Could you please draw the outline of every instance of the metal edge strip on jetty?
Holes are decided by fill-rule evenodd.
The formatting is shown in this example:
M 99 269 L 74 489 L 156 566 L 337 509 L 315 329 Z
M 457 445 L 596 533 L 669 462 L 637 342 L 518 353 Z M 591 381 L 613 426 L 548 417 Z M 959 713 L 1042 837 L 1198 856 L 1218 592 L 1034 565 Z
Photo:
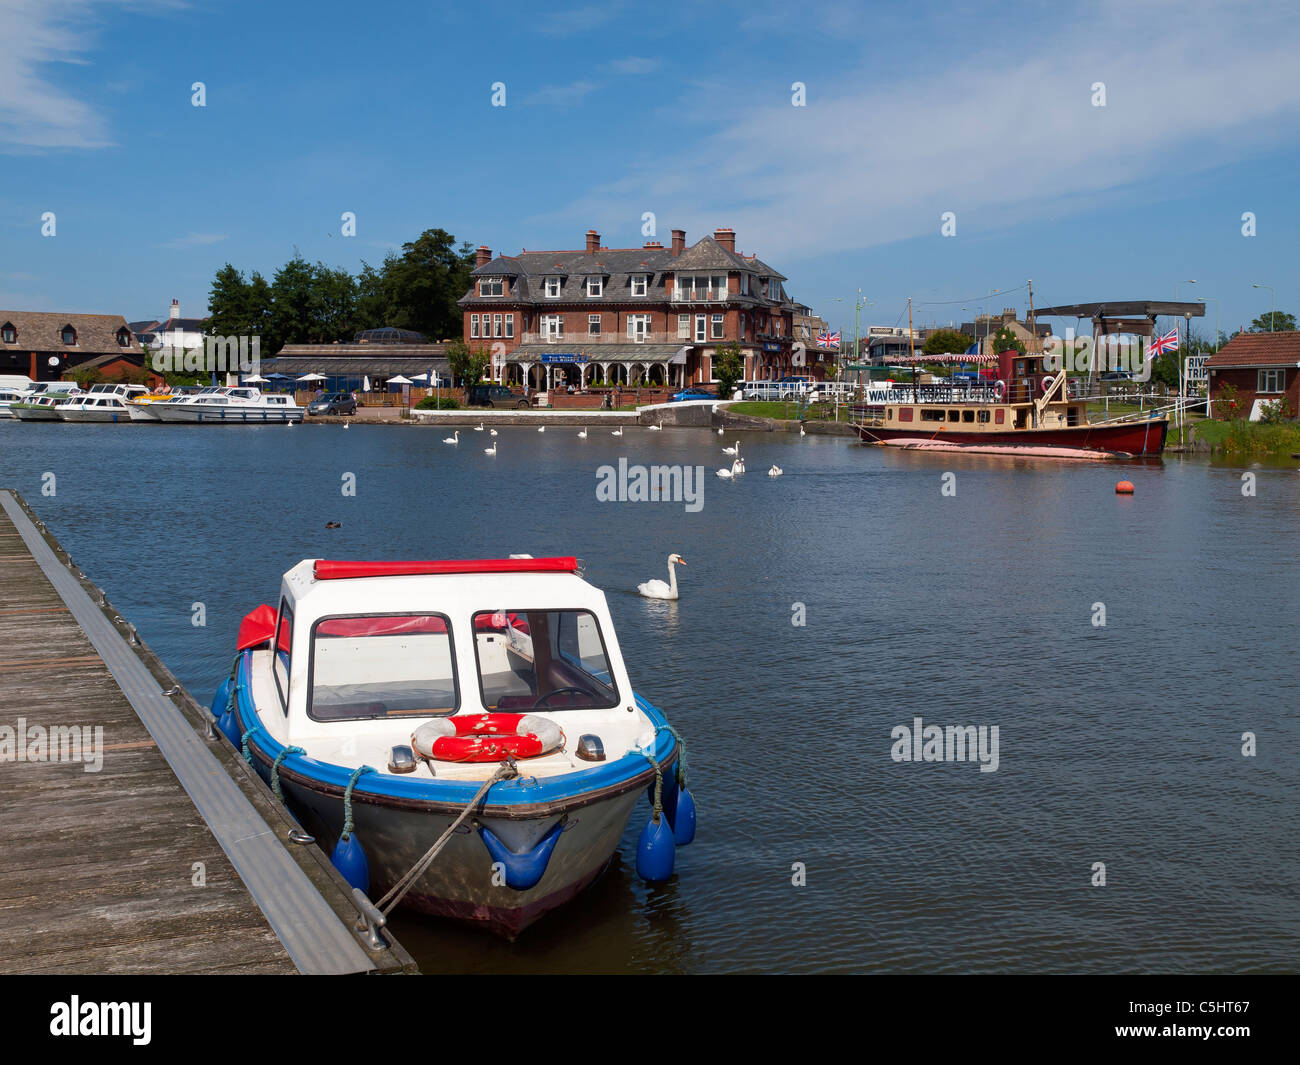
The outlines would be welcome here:
M 228 859 L 300 973 L 313 975 L 371 972 L 417 972 L 413 959 L 387 932 L 385 948 L 367 953 L 350 927 L 357 917 L 356 905 L 345 882 L 317 846 L 286 846 L 287 831 L 298 826 L 220 733 L 207 741 L 198 729 L 211 719 L 206 709 L 198 705 L 129 625 L 130 643 L 113 621 L 124 621 L 94 584 L 82 574 L 48 530 L 37 528 L 31 509 L 16 491 L 0 489 L 0 504 L 36 563 L 100 657 Z M 159 971 L 167 971 L 166 958 L 160 958 Z

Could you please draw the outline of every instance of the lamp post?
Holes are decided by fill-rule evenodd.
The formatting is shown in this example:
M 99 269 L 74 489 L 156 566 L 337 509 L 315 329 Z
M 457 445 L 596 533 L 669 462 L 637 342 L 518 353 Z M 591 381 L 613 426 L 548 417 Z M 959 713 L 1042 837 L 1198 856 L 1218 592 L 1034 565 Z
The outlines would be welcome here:
M 1198 297 L 1197 301 L 1202 303 L 1209 302 L 1214 302 L 1216 305 L 1216 330 L 1214 340 L 1215 349 L 1218 350 L 1220 331 L 1220 312 L 1221 300 L 1217 298 Z
M 1272 297 L 1271 309 L 1269 323 L 1269 333 L 1273 332 L 1276 311 L 1275 296 L 1275 292 L 1272 286 L 1257 283 L 1253 283 L 1251 288 L 1268 288 Z

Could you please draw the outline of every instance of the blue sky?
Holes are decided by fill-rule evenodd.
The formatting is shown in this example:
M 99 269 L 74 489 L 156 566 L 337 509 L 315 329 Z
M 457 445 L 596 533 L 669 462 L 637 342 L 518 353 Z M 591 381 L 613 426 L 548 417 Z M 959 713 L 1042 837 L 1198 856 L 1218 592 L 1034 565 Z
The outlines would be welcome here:
M 1152 298 L 1206 296 L 1229 333 L 1269 309 L 1272 284 L 1279 309 L 1300 311 L 1300 220 L 1295 193 L 1300 162 L 1300 18 L 1288 4 L 1127 3 L 1043 4 L 862 3 L 554 4 L 231 3 L 161 0 L 0 0 L 0 28 L 10 45 L 0 84 L 0 308 L 120 313 L 132 320 L 163 315 L 174 296 L 187 316 L 203 314 L 213 272 L 226 262 L 269 275 L 294 252 L 353 270 L 434 225 L 497 251 L 578 247 L 590 227 L 610 246 L 640 246 L 643 212 L 655 213 L 658 240 L 680 226 L 691 241 L 721 225 L 735 228 L 738 246 L 786 273 L 790 293 L 851 333 L 857 289 L 869 301 L 862 324 L 905 324 L 908 295 L 918 322 L 958 321 L 987 304 L 1025 308 L 1024 280 L 1033 278 L 1037 304 Z M 356 212 L 357 236 L 340 235 L 342 212 Z M 55 212 L 57 236 L 41 236 L 41 215 Z M 206 83 L 206 107 L 191 106 L 193 82 Z M 506 107 L 491 107 L 492 83 L 505 83 Z M 956 213 L 956 236 L 939 235 L 946 211 Z M 1245 211 L 1255 213 L 1257 236 L 1241 235 Z M 793 83 L 805 84 L 806 106 L 792 106 Z M 1095 82 L 1105 83 L 1106 106 L 1093 106 Z

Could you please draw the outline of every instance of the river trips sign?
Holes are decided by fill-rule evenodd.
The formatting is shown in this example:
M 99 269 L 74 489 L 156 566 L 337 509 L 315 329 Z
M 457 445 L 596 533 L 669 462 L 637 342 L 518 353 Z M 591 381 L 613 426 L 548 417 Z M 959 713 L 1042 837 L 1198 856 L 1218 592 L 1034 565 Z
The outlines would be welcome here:
M 1204 354 L 1186 356 L 1184 376 L 1188 382 L 1203 382 L 1207 380 L 1207 373 L 1206 366 L 1209 356 Z

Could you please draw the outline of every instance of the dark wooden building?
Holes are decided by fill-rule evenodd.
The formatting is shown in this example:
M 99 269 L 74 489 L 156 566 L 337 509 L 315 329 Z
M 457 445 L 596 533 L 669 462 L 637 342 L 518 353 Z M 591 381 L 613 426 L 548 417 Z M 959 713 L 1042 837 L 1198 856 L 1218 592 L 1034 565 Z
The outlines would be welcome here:
M 60 380 L 81 364 L 105 356 L 135 356 L 138 366 L 144 363 L 144 351 L 121 315 L 73 314 L 0 310 L 0 374 L 24 375 L 39 381 Z

